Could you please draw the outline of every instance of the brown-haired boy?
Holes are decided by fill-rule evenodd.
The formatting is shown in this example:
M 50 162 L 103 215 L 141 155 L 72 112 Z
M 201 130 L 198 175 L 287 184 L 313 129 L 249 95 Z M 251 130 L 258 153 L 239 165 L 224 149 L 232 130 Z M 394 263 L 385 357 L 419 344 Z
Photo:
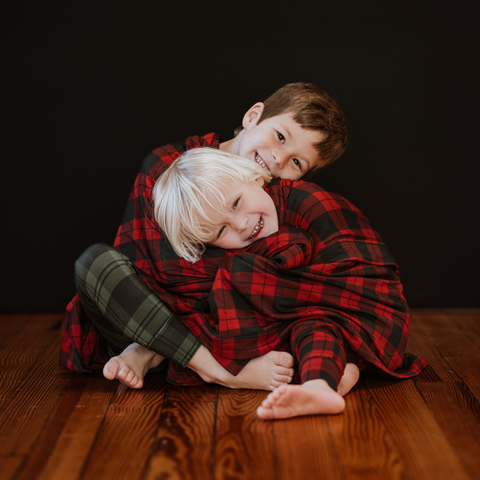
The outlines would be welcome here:
M 245 114 L 241 126 L 236 129 L 234 138 L 219 145 L 221 150 L 256 161 L 269 170 L 274 177 L 295 180 L 315 172 L 333 162 L 344 152 L 347 142 L 347 134 L 345 118 L 337 103 L 317 86 L 305 83 L 291 83 L 278 90 L 263 103 L 256 103 Z
M 191 137 L 181 144 L 171 144 L 153 151 L 144 161 L 129 198 L 123 221 L 119 228 L 114 246 L 122 254 L 125 261 L 122 268 L 100 270 L 98 275 L 88 269 L 102 254 L 91 250 L 76 262 L 76 279 L 81 301 L 77 295 L 67 308 L 60 359 L 61 368 L 79 372 L 89 372 L 102 369 L 107 362 L 110 367 L 104 373 L 107 378 L 130 384 L 121 362 L 109 362 L 110 358 L 120 355 L 133 341 L 183 367 L 188 366 L 205 380 L 233 387 L 270 389 L 291 380 L 293 359 L 286 351 L 276 355 L 264 355 L 247 363 L 236 376 L 226 375 L 229 365 L 220 366 L 209 352 L 185 326 L 187 316 L 203 312 L 211 287 L 208 283 L 202 282 L 200 269 L 192 268 L 175 254 L 164 239 L 153 216 L 152 201 L 152 189 L 158 176 L 183 152 L 192 148 L 205 147 L 217 148 L 255 161 L 269 170 L 274 177 L 295 180 L 324 167 L 338 158 L 346 147 L 346 126 L 344 117 L 338 105 L 324 92 L 312 84 L 296 83 L 287 85 L 276 92 L 263 103 L 257 103 L 247 111 L 235 137 L 221 144 L 221 138 L 212 133 L 203 137 Z M 174 296 L 162 296 L 166 288 L 179 288 L 183 285 L 193 300 L 182 309 L 182 320 L 170 312 Z M 165 266 L 168 261 L 168 279 L 159 275 L 158 264 Z M 106 271 L 115 274 L 114 286 L 105 287 L 109 278 Z M 147 286 L 151 295 L 137 294 L 142 284 Z M 142 386 L 145 372 L 135 372 L 142 382 L 136 384 Z M 208 268 L 209 259 L 203 258 L 203 268 Z M 262 372 L 266 380 L 259 379 L 258 372 Z M 138 288 L 132 286 L 136 281 Z

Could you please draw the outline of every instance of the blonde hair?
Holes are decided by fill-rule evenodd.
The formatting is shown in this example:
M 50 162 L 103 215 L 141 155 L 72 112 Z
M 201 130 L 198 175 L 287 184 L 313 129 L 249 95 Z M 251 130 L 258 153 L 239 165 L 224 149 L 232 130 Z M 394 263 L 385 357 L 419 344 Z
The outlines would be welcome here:
M 157 180 L 153 190 L 155 220 L 166 235 L 177 255 L 192 263 L 198 261 L 205 249 L 205 245 L 212 240 L 215 224 L 204 209 L 205 202 L 215 210 L 221 212 L 227 207 L 227 196 L 232 187 L 244 183 L 254 183 L 260 177 L 268 183 L 272 178 L 271 174 L 254 161 L 212 148 L 196 148 L 183 153 Z

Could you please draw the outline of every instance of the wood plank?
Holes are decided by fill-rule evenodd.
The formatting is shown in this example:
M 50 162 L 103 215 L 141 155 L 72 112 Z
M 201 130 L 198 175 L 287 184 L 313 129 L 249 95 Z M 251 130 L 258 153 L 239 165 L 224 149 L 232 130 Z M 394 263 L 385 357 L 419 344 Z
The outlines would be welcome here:
M 0 353 L 4 347 L 10 344 L 12 340 L 19 332 L 31 318 L 31 315 L 23 314 L 0 314 Z
M 410 310 L 411 312 L 419 315 L 423 314 L 436 315 L 465 314 L 480 315 L 480 308 L 440 308 L 442 309 L 436 308 L 415 308 Z
M 149 480 L 165 479 L 192 480 L 210 479 L 213 475 L 213 467 L 215 414 L 216 404 L 212 402 L 200 401 L 190 402 L 180 401 L 169 397 L 165 403 L 162 411 L 158 436 L 154 452 L 145 478 Z M 184 387 L 185 390 L 193 390 L 197 387 Z
M 480 346 L 473 342 L 472 336 L 462 330 L 452 319 L 450 315 L 442 315 L 424 314 L 416 317 L 416 321 L 420 323 L 422 329 L 435 349 L 440 352 L 449 368 L 455 372 L 459 381 L 463 381 L 470 389 L 477 399 L 480 401 Z M 480 319 L 480 316 L 474 316 L 474 318 Z M 473 329 L 476 327 L 472 326 L 467 328 Z M 468 321 L 473 324 L 475 320 Z
M 216 451 L 215 474 L 214 478 L 218 479 L 267 480 L 275 478 L 274 448 L 273 449 L 272 423 L 259 420 L 256 414 L 256 409 L 267 396 L 268 392 L 249 390 L 231 390 L 219 386 L 219 393 L 216 430 Z
M 5 405 L 0 416 L 0 455 L 17 455 L 28 454 L 54 409 L 59 402 L 62 394 L 69 382 L 69 377 L 58 369 L 59 342 L 57 341 L 52 343 L 41 357 L 28 372 L 28 376 L 13 392 L 9 402 Z
M 273 425 L 276 450 L 276 477 L 280 480 L 301 479 L 305 480 L 325 478 L 331 480 L 344 479 L 342 467 L 338 459 L 337 453 L 329 429 L 328 416 L 305 416 L 291 419 L 270 421 Z
M 463 358 L 453 357 L 448 357 L 446 359 L 453 369 L 456 371 L 463 381 L 469 388 L 478 401 L 480 402 L 480 356 L 472 356 Z
M 37 480 L 74 480 L 78 478 L 89 454 L 110 402 L 117 388 L 117 382 L 108 381 L 99 373 L 90 375 L 79 375 L 71 374 L 70 382 L 57 407 L 46 426 L 43 430 L 31 454 L 15 480 L 29 480 L 33 478 Z
M 0 415 L 0 476 L 2 480 L 120 478 L 144 480 L 198 478 L 266 479 L 323 478 L 347 480 L 365 478 L 459 480 L 477 478 L 480 465 L 480 406 L 480 359 L 478 337 L 480 314 L 457 312 L 414 312 L 408 351 L 423 354 L 433 369 L 412 380 L 392 381 L 363 377 L 347 398 L 347 410 L 339 416 L 316 416 L 264 422 L 257 419 L 255 410 L 268 393 L 243 390 L 230 390 L 214 385 L 186 388 L 170 386 L 162 409 L 165 384 L 161 375 L 148 375 L 144 390 L 134 391 L 107 381 L 99 375 L 79 376 L 58 371 L 59 314 L 12 316 L 5 327 L 11 336 L 0 349 L 0 384 L 7 388 L 0 393 L 6 401 Z M 214 423 L 218 397 L 218 421 Z
M 144 388 L 138 390 L 134 390 L 119 384 L 95 443 L 91 456 L 86 466 L 79 479 L 88 480 L 94 478 L 105 479 L 110 478 L 132 480 L 142 479 L 155 442 L 159 416 L 163 405 L 166 384 L 164 375 L 149 375 Z
M 371 399 L 374 403 L 379 416 L 390 434 L 403 462 L 404 478 L 423 480 L 427 479 L 444 480 L 468 480 L 469 476 L 466 472 L 456 453 L 452 448 L 412 380 L 383 380 L 365 377 L 364 381 Z
M 392 437 L 376 410 L 375 404 L 371 401 L 369 393 L 365 387 L 361 378 L 359 382 L 345 398 L 346 402 L 345 412 L 341 415 L 337 415 L 326 417 L 338 458 L 343 470 L 345 480 L 386 480 L 399 480 L 403 478 L 403 465 L 404 461 L 395 445 Z M 325 475 L 321 478 L 332 478 L 332 475 Z
M 462 331 L 452 320 L 449 315 L 436 315 L 423 314 L 415 316 L 415 320 L 420 323 L 423 330 L 429 338 L 430 343 L 434 345 L 441 352 L 444 357 L 455 357 L 460 358 L 472 355 L 480 355 L 480 345 L 476 345 L 469 336 Z
M 446 382 L 450 381 L 454 382 L 463 381 L 446 360 L 440 351 L 430 340 L 429 336 L 425 331 L 421 322 L 423 318 L 413 315 L 411 325 L 411 335 L 421 351 L 424 355 L 423 357 L 429 364 L 423 372 L 419 376 L 415 377 L 415 382 L 420 382 L 425 381 L 429 382 L 434 381 L 442 381 Z
M 24 456 L 0 456 L 0 464 L 1 480 L 13 480 L 22 463 L 26 460 Z
M 0 320 L 2 323 L 2 339 L 0 343 L 2 356 L 2 360 L 6 356 L 11 356 L 13 351 L 18 353 L 18 346 L 34 346 L 32 341 L 38 339 L 38 336 L 44 336 L 45 334 L 58 335 L 59 330 L 57 326 L 62 317 L 60 313 L 47 313 L 43 314 L 21 315 L 10 315 L 0 314 Z
M 31 375 L 30 370 L 32 366 L 37 364 L 38 360 L 45 354 L 45 349 L 54 342 L 57 342 L 57 353 L 56 368 L 58 371 L 58 364 L 59 340 L 60 332 L 51 328 L 58 323 L 58 314 L 48 314 L 44 315 L 34 315 L 29 317 L 22 327 L 4 346 L 0 354 L 0 407 L 4 407 L 10 401 L 16 390 L 21 384 L 26 375 Z
M 464 313 L 456 312 L 458 313 L 449 313 L 448 316 L 456 325 L 475 345 L 480 346 L 480 314 Z
M 171 385 L 168 386 L 168 400 L 173 399 L 182 402 L 212 402 L 216 403 L 218 399 L 218 393 L 219 385 L 211 383 L 213 384 L 206 384 L 199 386 L 191 387 L 187 387 Z
M 471 478 L 477 478 L 480 467 L 480 407 L 477 400 L 463 383 L 421 383 L 417 386 L 434 415 L 436 420 L 449 442 L 464 465 Z

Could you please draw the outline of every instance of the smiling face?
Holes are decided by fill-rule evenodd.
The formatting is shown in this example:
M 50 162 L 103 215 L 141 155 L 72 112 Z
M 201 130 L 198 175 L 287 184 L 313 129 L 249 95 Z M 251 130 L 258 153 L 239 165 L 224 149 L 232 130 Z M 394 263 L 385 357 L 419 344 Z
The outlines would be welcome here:
M 203 201 L 203 206 L 207 214 L 213 223 L 213 237 L 209 244 L 225 249 L 241 249 L 258 240 L 278 231 L 278 220 L 276 210 L 272 199 L 263 189 L 263 179 L 258 179 L 256 183 L 241 183 L 229 189 L 226 200 L 228 204 L 225 208 L 212 198 L 212 206 Z
M 270 171 L 274 177 L 292 180 L 298 180 L 319 163 L 320 159 L 318 152 L 313 145 L 324 140 L 324 135 L 320 131 L 307 130 L 301 127 L 293 118 L 292 114 L 284 114 L 275 116 L 258 123 L 263 109 L 263 104 L 257 103 L 244 115 L 243 124 L 244 129 L 231 142 L 227 142 L 219 147 L 245 158 L 251 159 Z

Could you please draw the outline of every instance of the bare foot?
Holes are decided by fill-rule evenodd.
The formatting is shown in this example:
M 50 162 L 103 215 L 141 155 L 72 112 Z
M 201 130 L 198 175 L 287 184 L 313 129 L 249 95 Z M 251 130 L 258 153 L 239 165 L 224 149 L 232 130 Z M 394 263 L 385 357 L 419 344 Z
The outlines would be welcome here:
M 345 368 L 344 373 L 337 387 L 337 391 L 341 396 L 345 396 L 358 381 L 360 374 L 360 372 L 356 364 L 351 363 L 347 363 Z
M 301 385 L 284 385 L 278 388 L 268 396 L 257 410 L 257 415 L 263 419 L 273 419 L 288 418 L 305 415 L 320 414 L 337 414 L 342 412 L 345 407 L 345 402 L 342 396 L 331 388 L 325 380 L 319 379 L 306 382 Z
M 293 377 L 294 371 L 292 367 L 294 362 L 292 355 L 286 352 L 271 351 L 264 355 L 253 359 L 235 376 L 227 382 L 226 386 L 230 388 L 259 389 L 257 390 L 273 390 L 281 385 L 290 383 Z
M 104 365 L 103 373 L 106 378 L 110 380 L 116 379 L 131 388 L 138 389 L 143 387 L 143 380 L 148 370 L 157 366 L 164 360 L 164 357 L 136 343 L 132 343 L 118 356 L 112 358 Z
M 209 383 L 216 383 L 231 388 L 257 389 L 260 390 L 273 390 L 277 387 L 291 382 L 294 373 L 293 366 L 293 356 L 286 352 L 279 352 L 273 351 L 249 361 L 239 374 L 235 376 L 231 374 L 219 364 L 207 349 L 202 345 L 187 366 L 198 373 L 202 379 Z

